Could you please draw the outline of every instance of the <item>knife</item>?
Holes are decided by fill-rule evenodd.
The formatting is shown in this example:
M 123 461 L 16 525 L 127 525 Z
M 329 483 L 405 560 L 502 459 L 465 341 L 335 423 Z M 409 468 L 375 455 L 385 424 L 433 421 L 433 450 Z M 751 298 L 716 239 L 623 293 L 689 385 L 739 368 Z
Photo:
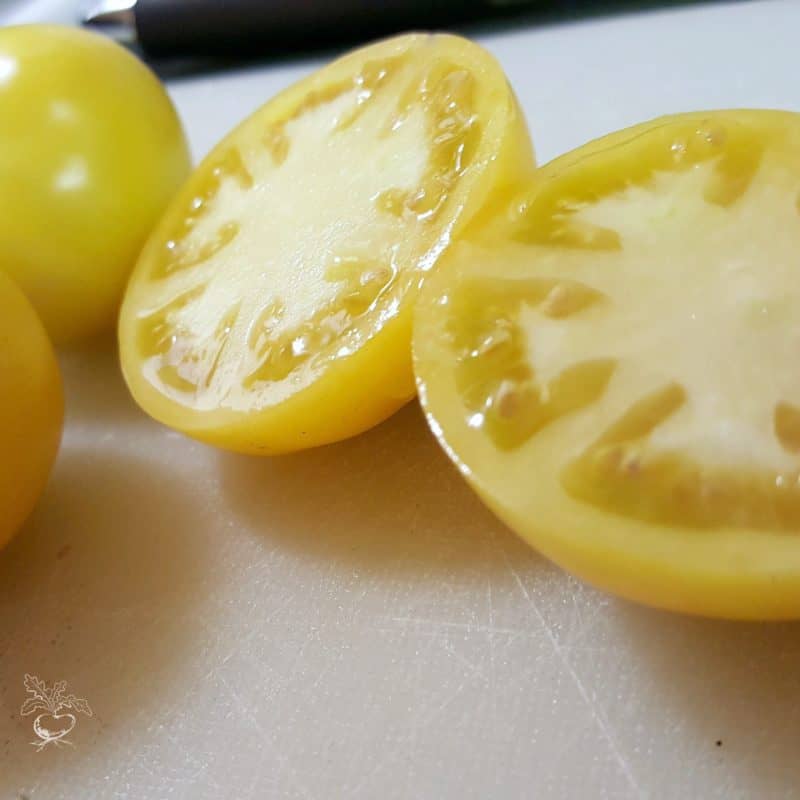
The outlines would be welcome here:
M 495 7 L 525 5 L 527 0 L 102 0 L 84 16 L 84 23 L 125 43 L 137 43 L 144 52 L 151 56 L 233 54 L 271 47 L 279 49 L 385 34 L 407 28 L 423 28 L 475 19 Z

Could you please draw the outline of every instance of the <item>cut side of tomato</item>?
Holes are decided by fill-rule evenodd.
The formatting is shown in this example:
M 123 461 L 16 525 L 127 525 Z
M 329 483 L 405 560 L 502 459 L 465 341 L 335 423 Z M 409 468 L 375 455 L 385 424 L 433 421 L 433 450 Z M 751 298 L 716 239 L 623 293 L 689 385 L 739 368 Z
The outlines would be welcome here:
M 196 171 L 146 246 L 128 289 L 121 314 L 120 335 L 123 370 L 134 397 L 154 418 L 200 439 L 231 449 L 260 453 L 277 453 L 334 441 L 373 426 L 406 402 L 415 393 L 410 352 L 410 308 L 422 279 L 446 249 L 474 219 L 508 200 L 509 188 L 532 171 L 533 159 L 525 124 L 499 65 L 478 46 L 454 36 L 409 35 L 379 43 L 347 55 L 271 100 L 221 142 Z
M 415 360 L 421 396 L 432 427 L 465 475 L 495 511 L 541 552 L 597 585 L 639 601 L 680 611 L 736 618 L 800 617 L 800 211 L 800 115 L 763 111 L 692 113 L 660 119 L 591 143 L 545 166 L 527 189 L 479 235 L 456 245 L 422 293 L 415 332 Z

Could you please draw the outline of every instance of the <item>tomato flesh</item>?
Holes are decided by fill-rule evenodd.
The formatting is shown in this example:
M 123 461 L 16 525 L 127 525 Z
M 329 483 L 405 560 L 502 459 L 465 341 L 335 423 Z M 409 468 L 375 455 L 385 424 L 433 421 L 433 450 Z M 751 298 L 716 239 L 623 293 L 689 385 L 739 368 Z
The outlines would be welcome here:
M 531 170 L 532 156 L 524 124 L 498 65 L 477 46 L 452 36 L 405 36 L 356 51 L 269 102 L 214 149 L 171 208 L 142 255 L 125 300 L 120 325 L 123 370 L 136 399 L 155 418 L 214 444 L 251 452 L 280 452 L 331 441 L 371 427 L 409 399 L 415 393 L 410 356 L 410 303 L 421 280 L 463 226 L 496 199 L 518 175 Z
M 686 611 L 733 617 L 780 617 L 800 615 L 800 373 L 794 367 L 800 348 L 800 264 L 800 116 L 779 112 L 714 112 L 661 119 L 595 142 L 546 166 L 531 187 L 479 237 L 456 248 L 426 291 L 420 305 L 415 343 L 422 396 L 435 428 L 478 489 L 511 525 L 542 551 L 597 584 L 645 602 Z

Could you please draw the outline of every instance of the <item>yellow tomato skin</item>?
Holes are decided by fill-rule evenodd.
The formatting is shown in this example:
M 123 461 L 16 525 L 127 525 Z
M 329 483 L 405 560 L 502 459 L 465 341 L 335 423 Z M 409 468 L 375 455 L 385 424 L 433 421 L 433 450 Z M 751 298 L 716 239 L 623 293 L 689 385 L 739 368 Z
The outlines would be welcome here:
M 31 512 L 46 483 L 60 443 L 63 414 L 63 394 L 59 368 L 49 339 L 37 315 L 19 288 L 4 274 L 0 272 L 0 451 L 3 455 L 0 464 L 0 548 L 7 543 Z
M 0 268 L 11 274 L 28 296 L 56 344 L 78 339 L 113 326 L 126 280 L 149 230 L 189 171 L 190 160 L 185 136 L 173 105 L 157 78 L 135 57 L 105 37 L 69 27 L 34 25 L 0 28 L 0 216 Z
M 273 98 L 225 137 L 198 167 L 175 198 L 143 250 L 127 290 L 120 315 L 119 336 L 122 372 L 136 402 L 153 418 L 205 443 L 242 453 L 258 455 L 276 455 L 332 443 L 360 433 L 383 421 L 417 395 L 411 359 L 411 334 L 414 298 L 425 276 L 420 268 L 418 281 L 359 348 L 345 357 L 330 359 L 320 377 L 279 404 L 243 412 L 221 407 L 211 412 L 198 410 L 165 395 L 145 374 L 137 334 L 138 314 L 148 305 L 147 286 L 152 267 L 175 225 L 175 217 L 202 191 L 210 173 L 223 154 L 236 150 L 241 133 L 259 123 L 266 130 L 269 125 L 293 113 L 306 97 L 318 95 L 349 76 L 363 64 L 405 47 L 407 41 L 427 40 L 445 58 L 472 72 L 479 86 L 480 107 L 477 113 L 486 132 L 480 146 L 480 176 L 452 214 L 452 224 L 437 245 L 439 250 L 494 215 L 534 171 L 534 154 L 526 121 L 500 67 L 493 57 L 475 44 L 455 36 L 411 34 L 369 45 L 346 55 Z M 363 162 L 353 165 L 354 169 L 369 169 L 369 156 L 365 154 Z
M 511 280 L 538 278 L 549 273 L 537 267 L 538 256 L 518 234 L 520 216 L 543 201 L 550 210 L 579 208 L 574 198 L 594 198 L 596 185 L 639 186 L 649 163 L 666 163 L 670 158 L 670 141 L 682 143 L 686 131 L 711 132 L 723 143 L 720 158 L 738 195 L 737 175 L 731 164 L 739 158 L 747 160 L 755 151 L 740 144 L 749 141 L 785 168 L 776 187 L 785 194 L 786 214 L 790 218 L 800 183 L 800 115 L 787 112 L 751 110 L 688 113 L 660 118 L 595 140 L 541 167 L 531 185 L 474 238 L 455 245 L 423 289 L 415 314 L 414 361 L 420 398 L 432 431 L 466 480 L 492 511 L 544 556 L 597 587 L 642 604 L 688 614 L 739 620 L 779 620 L 800 618 L 800 530 L 744 524 L 731 511 L 729 523 L 702 525 L 674 520 L 649 521 L 619 507 L 594 505 L 564 491 L 564 468 L 601 434 L 585 414 L 582 427 L 567 415 L 546 426 L 520 447 L 499 447 L 476 420 L 457 382 L 447 310 L 459 288 L 477 278 L 485 282 L 504 272 L 506 261 L 530 265 L 505 274 Z M 750 240 L 765 253 L 762 266 L 768 270 L 775 254 L 769 252 L 776 235 L 768 208 L 760 230 L 757 217 L 739 231 L 744 241 Z M 611 268 L 613 262 L 592 264 L 586 256 L 587 275 Z M 535 231 L 536 245 L 545 238 L 544 225 Z M 662 161 L 650 160 L 648 139 Z M 727 199 L 716 202 L 716 209 L 737 203 Z M 711 227 L 700 234 L 710 240 L 717 234 Z M 725 149 L 743 131 L 745 138 Z M 551 275 L 560 265 L 553 255 Z M 527 342 L 532 349 L 537 344 L 534 334 Z M 735 361 L 739 352 L 732 349 L 728 357 Z M 631 327 L 629 334 L 634 339 L 639 332 Z M 677 499 L 675 515 L 683 513 Z M 765 517 L 777 512 L 768 506 Z M 660 220 L 653 216 L 653 231 Z M 708 302 L 723 302 L 713 295 Z M 694 345 L 702 350 L 702 337 Z

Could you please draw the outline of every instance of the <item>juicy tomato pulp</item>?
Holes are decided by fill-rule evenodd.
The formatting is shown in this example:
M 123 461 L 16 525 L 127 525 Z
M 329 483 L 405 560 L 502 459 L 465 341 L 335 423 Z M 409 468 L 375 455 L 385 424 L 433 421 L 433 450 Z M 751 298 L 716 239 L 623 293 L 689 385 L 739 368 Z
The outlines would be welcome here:
M 0 272 L 0 406 L 0 496 L 0 548 L 6 543 L 29 515 L 45 485 L 60 442 L 63 412 L 63 400 L 60 373 L 50 342 L 39 319 L 23 294 L 8 277 Z
M 688 612 L 739 618 L 800 617 L 800 204 L 800 115 L 779 112 L 739 111 L 681 115 L 657 120 L 596 141 L 547 165 L 527 191 L 479 237 L 456 246 L 422 292 L 415 333 L 415 357 L 421 396 L 433 428 L 469 480 L 500 516 L 543 553 L 597 585 L 645 603 Z
M 283 452 L 333 441 L 369 428 L 396 410 L 415 393 L 410 351 L 410 306 L 423 276 L 470 221 L 508 199 L 509 188 L 533 169 L 532 151 L 523 120 L 499 65 L 480 47 L 458 37 L 410 35 L 382 42 L 348 55 L 273 99 L 224 139 L 205 160 L 173 204 L 142 254 L 124 301 L 120 323 L 121 357 L 126 380 L 139 404 L 156 419 L 200 439 L 235 450 L 259 453 Z

